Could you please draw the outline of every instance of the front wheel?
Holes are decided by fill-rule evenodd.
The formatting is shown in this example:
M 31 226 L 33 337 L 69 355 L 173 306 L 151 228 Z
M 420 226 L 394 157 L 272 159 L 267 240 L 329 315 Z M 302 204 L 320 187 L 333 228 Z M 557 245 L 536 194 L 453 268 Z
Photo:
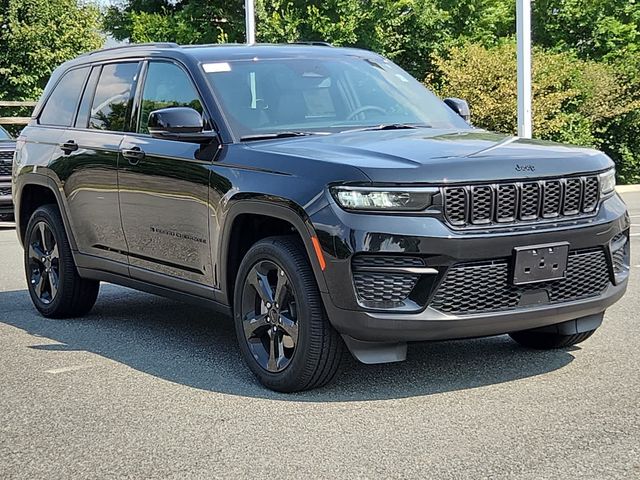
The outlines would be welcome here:
M 241 263 L 236 282 L 234 298 L 234 315 L 237 337 L 244 360 L 263 385 L 276 391 L 287 392 L 306 390 L 322 386 L 332 380 L 338 369 L 344 349 L 343 341 L 328 321 L 310 265 L 304 249 L 299 240 L 294 237 L 272 237 L 257 242 L 248 252 Z
M 88 313 L 95 303 L 99 289 L 99 282 L 81 278 L 78 274 L 61 216 L 55 205 L 44 205 L 35 211 L 29 221 L 26 229 L 24 261 L 29 293 L 37 310 L 46 317 L 55 318 L 76 317 Z

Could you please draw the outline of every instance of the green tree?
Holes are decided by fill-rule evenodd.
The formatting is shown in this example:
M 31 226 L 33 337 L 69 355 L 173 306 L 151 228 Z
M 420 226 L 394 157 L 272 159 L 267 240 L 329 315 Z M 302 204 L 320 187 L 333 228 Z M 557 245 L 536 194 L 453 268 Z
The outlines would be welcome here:
M 100 21 L 98 9 L 93 6 L 80 4 L 75 0 L 0 0 L 0 99 L 18 100 L 27 99 L 37 99 L 54 69 L 62 63 L 84 52 L 100 48 L 104 42 L 103 36 L 99 33 Z
M 605 63 L 578 59 L 572 52 L 549 52 L 537 47 L 533 53 L 533 120 L 535 137 L 567 143 L 603 148 L 618 164 L 620 178 L 625 181 L 639 178 L 638 161 L 633 159 L 634 154 L 640 153 L 637 141 L 631 139 L 629 134 L 621 135 L 618 131 L 623 123 L 637 119 L 640 108 L 640 102 L 634 99 L 634 92 L 624 83 L 620 74 L 611 66 Z M 460 96 L 469 100 L 472 111 L 472 119 L 476 125 L 487 129 L 515 134 L 517 125 L 516 110 L 517 95 L 516 82 L 516 52 L 515 43 L 511 41 L 489 49 L 479 44 L 468 44 L 453 48 L 446 57 L 436 57 L 435 62 L 440 72 L 440 83 L 434 83 L 429 76 L 427 80 L 442 96 Z
M 180 1 L 160 0 L 130 0 L 110 7 L 105 12 L 104 25 L 106 30 L 119 40 L 128 40 L 133 43 L 157 41 L 174 41 L 182 44 L 236 42 L 244 42 L 244 0 L 223 1 L 219 0 L 184 0 Z

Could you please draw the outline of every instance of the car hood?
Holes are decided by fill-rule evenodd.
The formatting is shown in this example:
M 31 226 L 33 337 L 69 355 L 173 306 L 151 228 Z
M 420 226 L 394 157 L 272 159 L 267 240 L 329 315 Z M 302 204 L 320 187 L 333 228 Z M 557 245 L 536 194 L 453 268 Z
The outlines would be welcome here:
M 374 182 L 405 183 L 437 182 L 442 183 L 465 181 L 488 181 L 500 179 L 517 179 L 547 177 L 602 170 L 613 166 L 613 162 L 604 154 L 596 150 L 552 143 L 544 141 L 523 139 L 474 129 L 464 130 L 411 129 L 402 130 L 345 132 L 326 136 L 322 135 L 255 143 L 250 147 L 268 153 L 299 157 L 333 163 L 348 164 L 358 168 Z

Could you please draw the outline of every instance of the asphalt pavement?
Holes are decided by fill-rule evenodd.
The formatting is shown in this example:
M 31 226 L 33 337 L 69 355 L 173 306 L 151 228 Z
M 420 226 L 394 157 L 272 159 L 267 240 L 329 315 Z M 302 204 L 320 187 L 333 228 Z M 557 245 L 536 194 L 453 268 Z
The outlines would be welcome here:
M 640 191 L 623 194 L 632 214 L 632 274 L 628 294 L 608 311 L 604 325 L 587 342 L 566 350 L 546 352 L 524 350 L 504 336 L 473 340 L 410 345 L 407 362 L 369 367 L 349 360 L 337 382 L 316 391 L 289 395 L 273 393 L 260 386 L 240 360 L 231 321 L 200 308 L 111 285 L 103 285 L 95 309 L 83 320 L 46 320 L 36 313 L 27 294 L 17 236 L 10 226 L 0 227 L 0 478 L 136 478 L 418 478 L 422 479 L 539 478 L 640 478 L 640 256 Z

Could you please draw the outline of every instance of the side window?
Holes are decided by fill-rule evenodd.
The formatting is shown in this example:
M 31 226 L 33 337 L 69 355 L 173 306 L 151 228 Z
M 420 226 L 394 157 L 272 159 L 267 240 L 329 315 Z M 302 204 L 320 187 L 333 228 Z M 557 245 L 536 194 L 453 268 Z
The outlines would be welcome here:
M 130 109 L 132 101 L 132 91 L 138 69 L 138 62 L 133 63 L 120 63 L 104 65 L 98 82 L 91 109 L 89 124 L 89 128 L 112 131 L 125 131 L 126 126 L 127 114 Z
M 102 67 L 98 66 L 93 68 L 86 85 L 80 104 L 75 124 L 75 128 L 87 128 L 90 114 L 90 109 L 95 91 L 97 81 Z
M 39 118 L 39 123 L 43 125 L 60 126 L 70 126 L 73 120 L 84 83 L 90 67 L 69 70 L 58 83 L 46 103 Z
M 198 94 L 189 77 L 181 68 L 174 64 L 166 62 L 149 62 L 142 98 L 141 111 L 138 132 L 148 134 L 148 118 L 151 111 L 163 108 L 182 106 L 190 107 L 203 114 L 203 109 Z

